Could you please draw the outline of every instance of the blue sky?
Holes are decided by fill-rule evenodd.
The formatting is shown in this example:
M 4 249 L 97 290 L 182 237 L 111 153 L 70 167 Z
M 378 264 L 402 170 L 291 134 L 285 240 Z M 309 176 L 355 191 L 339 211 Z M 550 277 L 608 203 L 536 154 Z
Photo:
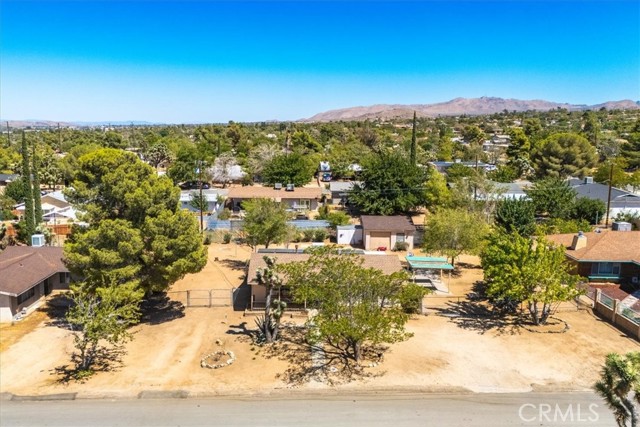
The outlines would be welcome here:
M 204 1 L 21 1 L 1 0 L 0 115 L 3 119 L 43 119 L 69 121 L 141 120 L 172 123 L 281 120 L 300 119 L 328 109 L 383 103 L 433 103 L 460 97 L 493 96 L 591 104 L 609 100 L 640 99 L 640 1 L 620 1 L 398 1 Z

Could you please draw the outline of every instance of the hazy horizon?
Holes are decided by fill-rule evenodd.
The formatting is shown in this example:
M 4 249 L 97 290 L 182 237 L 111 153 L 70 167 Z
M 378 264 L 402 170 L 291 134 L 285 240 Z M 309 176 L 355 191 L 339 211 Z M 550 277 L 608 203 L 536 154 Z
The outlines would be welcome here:
M 143 121 L 154 123 L 212 123 L 298 120 L 331 109 L 378 104 L 422 104 L 444 102 L 457 97 L 474 98 L 486 96 L 591 105 L 609 101 L 640 98 L 640 3 L 633 1 L 490 1 L 447 2 L 321 1 L 255 2 L 233 1 L 99 1 L 3 1 L 1 19 L 2 50 L 0 54 L 0 107 L 2 120 L 46 120 L 70 122 Z

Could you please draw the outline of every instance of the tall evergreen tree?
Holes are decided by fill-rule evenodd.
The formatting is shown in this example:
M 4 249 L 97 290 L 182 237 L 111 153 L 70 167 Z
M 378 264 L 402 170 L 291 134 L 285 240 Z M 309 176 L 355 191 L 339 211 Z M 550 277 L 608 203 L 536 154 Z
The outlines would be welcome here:
M 410 151 L 410 160 L 413 165 L 417 164 L 416 163 L 416 111 L 414 111 L 413 118 L 412 135 Z
M 35 232 L 35 217 L 34 208 L 33 189 L 31 181 L 31 174 L 28 149 L 25 132 L 23 130 L 22 135 L 22 160 L 23 164 L 22 171 L 22 177 L 26 194 L 25 195 L 25 205 L 24 228 L 24 235 L 29 245 L 31 244 L 31 237 Z
M 41 202 L 40 183 L 37 166 L 36 149 L 36 141 L 34 140 L 32 144 L 32 154 L 31 158 L 32 170 L 32 178 L 34 207 L 34 211 L 35 227 L 42 223 L 43 219 L 43 215 Z

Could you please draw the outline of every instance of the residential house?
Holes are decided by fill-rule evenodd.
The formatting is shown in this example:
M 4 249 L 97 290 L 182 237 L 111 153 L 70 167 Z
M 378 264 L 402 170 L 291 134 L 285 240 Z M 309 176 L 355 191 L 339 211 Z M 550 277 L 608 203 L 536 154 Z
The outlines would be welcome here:
M 18 180 L 16 179 L 20 179 L 20 175 L 14 174 L 0 174 L 0 186 L 5 186 L 12 182 Z
M 482 200 L 509 199 L 525 199 L 528 197 L 525 191 L 528 187 L 532 185 L 530 181 L 519 181 L 511 183 L 500 183 L 491 181 L 492 192 L 486 195 L 480 190 L 477 198 Z
M 56 289 L 68 289 L 70 278 L 69 272 L 62 261 L 63 251 L 61 247 L 8 246 L 0 255 L 0 322 L 9 322 L 23 314 L 28 314 L 40 305 L 46 296 Z
M 609 199 L 609 189 L 608 185 L 594 182 L 592 177 L 585 177 L 583 180 L 579 179 L 573 179 L 569 180 L 570 187 L 574 189 L 578 197 L 583 197 L 600 200 L 606 205 L 610 199 L 609 218 L 614 218 L 621 213 L 628 213 L 640 216 L 640 196 L 636 194 L 620 189 L 613 187 L 611 189 L 611 198 Z
M 280 202 L 286 205 L 288 209 L 298 212 L 313 211 L 317 211 L 322 195 L 322 189 L 319 187 L 307 187 L 279 186 L 277 185 L 273 187 L 253 186 L 233 187 L 229 189 L 228 196 L 228 203 L 234 211 L 238 211 L 242 209 L 242 203 L 247 200 L 265 198 Z
M 228 193 L 228 190 L 224 189 L 219 189 L 210 189 L 202 190 L 203 197 L 207 200 L 207 206 L 206 213 L 215 213 L 220 207 L 220 201 L 224 200 Z M 192 198 L 192 193 L 199 194 L 199 190 L 185 190 L 180 192 L 180 205 L 181 209 L 186 209 L 193 212 L 200 212 L 191 204 Z
M 364 245 L 365 250 L 382 250 L 393 249 L 397 243 L 407 243 L 407 250 L 412 250 L 414 243 L 414 236 L 416 232 L 416 227 L 406 216 L 386 216 L 362 215 L 361 221 Z
M 640 286 L 640 231 L 626 231 L 600 230 L 600 232 L 590 232 L 574 234 L 562 234 L 546 236 L 549 240 L 566 248 L 566 256 L 574 268 L 575 273 L 588 279 L 592 282 L 606 282 L 627 283 Z
M 329 185 L 329 189 L 331 194 L 330 199 L 331 204 L 335 205 L 339 205 L 343 206 L 347 204 L 348 200 L 349 193 L 352 191 L 354 186 L 357 182 L 353 181 L 332 181 Z
M 433 166 L 441 173 L 446 174 L 447 169 L 455 164 L 460 164 L 472 168 L 476 167 L 476 161 L 464 161 L 457 160 L 453 162 L 447 161 L 437 161 L 429 162 L 429 164 Z M 477 167 L 484 170 L 486 172 L 490 172 L 496 170 L 497 168 L 495 165 L 482 162 L 478 162 Z
M 278 264 L 284 264 L 294 262 L 303 262 L 309 259 L 310 254 L 293 252 L 289 253 L 274 253 L 258 252 L 251 255 L 248 267 L 246 282 L 251 288 L 251 300 L 250 305 L 251 309 L 258 308 L 263 308 L 266 301 L 266 288 L 258 284 L 257 279 L 257 269 L 266 267 L 264 256 L 275 257 Z M 403 270 L 399 257 L 393 254 L 381 254 L 358 254 L 363 260 L 362 266 L 366 268 L 375 268 L 388 275 Z M 285 286 L 279 296 L 291 306 L 289 293 Z
M 492 136 L 492 138 L 483 142 L 483 152 L 493 152 L 506 150 L 510 145 L 510 135 L 505 135 L 497 134 Z

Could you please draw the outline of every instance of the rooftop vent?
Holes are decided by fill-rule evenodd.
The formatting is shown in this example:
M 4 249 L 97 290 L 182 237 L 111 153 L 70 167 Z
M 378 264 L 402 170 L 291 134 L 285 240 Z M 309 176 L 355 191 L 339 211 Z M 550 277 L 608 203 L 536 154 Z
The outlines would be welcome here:
M 294 191 L 294 184 L 287 184 L 286 187 L 286 191 Z
M 274 189 L 277 190 L 281 190 L 282 188 L 282 183 L 275 183 L 274 185 Z
M 593 177 L 589 176 L 588 176 L 584 178 L 584 184 L 593 184 L 594 182 Z

